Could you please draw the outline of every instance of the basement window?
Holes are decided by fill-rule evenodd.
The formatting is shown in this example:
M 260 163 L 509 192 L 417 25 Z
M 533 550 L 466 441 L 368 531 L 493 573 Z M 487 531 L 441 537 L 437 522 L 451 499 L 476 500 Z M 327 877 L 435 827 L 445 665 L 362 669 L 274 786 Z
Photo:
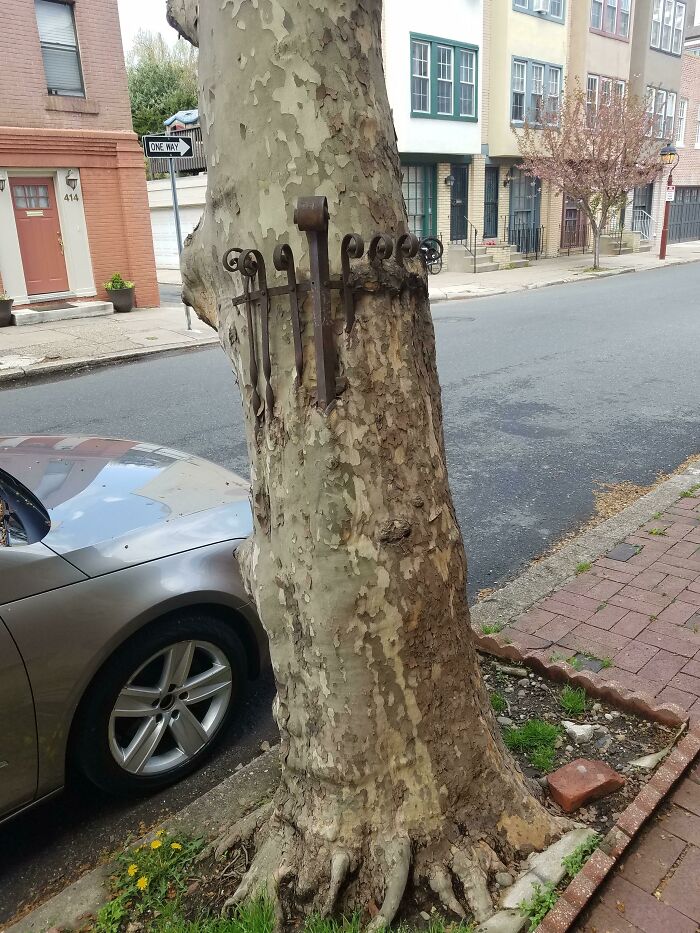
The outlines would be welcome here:
M 85 98 L 83 78 L 72 4 L 58 0 L 35 0 L 35 10 L 47 85 L 48 95 L 78 97 Z

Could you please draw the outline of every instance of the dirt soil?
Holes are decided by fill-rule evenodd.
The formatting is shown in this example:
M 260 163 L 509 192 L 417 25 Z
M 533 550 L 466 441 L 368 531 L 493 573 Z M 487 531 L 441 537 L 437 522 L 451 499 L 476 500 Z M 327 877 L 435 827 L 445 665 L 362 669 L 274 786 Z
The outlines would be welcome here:
M 589 698 L 586 715 L 576 717 L 564 712 L 559 702 L 562 686 L 525 669 L 483 655 L 480 659 L 485 680 L 490 693 L 497 691 L 506 701 L 508 709 L 498 715 L 511 720 L 514 728 L 535 717 L 560 727 L 562 732 L 555 755 L 554 769 L 580 757 L 604 761 L 627 778 L 625 786 L 619 791 L 578 810 L 570 817 L 593 827 L 602 834 L 609 830 L 617 818 L 653 775 L 655 768 L 644 770 L 631 767 L 630 762 L 642 756 L 659 751 L 673 742 L 674 730 L 620 711 L 605 703 Z M 215 862 L 211 859 L 204 862 L 193 881 L 186 909 L 191 918 L 204 913 L 218 913 L 223 903 L 235 889 L 253 854 L 252 850 L 242 848 L 231 852 L 225 861 Z M 419 903 L 409 896 L 396 922 L 404 921 L 419 929 L 427 926 L 427 918 L 436 914 L 436 905 L 421 898 Z M 561 726 L 562 720 L 595 724 L 605 729 L 588 742 L 576 745 L 568 737 Z M 546 782 L 545 775 L 531 766 L 526 755 L 515 754 L 524 773 L 540 786 L 546 804 L 554 813 L 563 813 L 542 788 Z M 511 866 L 516 872 L 525 866 Z M 502 729 L 512 728 L 507 722 Z

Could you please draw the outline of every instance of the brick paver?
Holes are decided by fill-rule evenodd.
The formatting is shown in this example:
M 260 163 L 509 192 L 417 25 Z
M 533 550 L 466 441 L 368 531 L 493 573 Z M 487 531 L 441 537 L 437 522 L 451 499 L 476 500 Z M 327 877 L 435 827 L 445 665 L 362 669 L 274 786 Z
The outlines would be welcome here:
M 696 933 L 700 927 L 700 818 L 697 814 L 700 807 L 700 767 L 696 766 L 681 782 L 664 811 L 657 816 L 624 856 L 618 869 L 605 884 L 587 911 L 571 929 L 581 933 Z
M 700 494 L 684 497 L 624 541 L 638 549 L 627 561 L 602 555 L 590 569 L 551 594 L 515 620 L 510 629 L 514 643 L 524 649 L 536 650 L 545 661 L 567 658 L 578 652 L 605 661 L 605 669 L 599 674 L 606 682 L 647 694 L 657 705 L 671 702 L 687 712 L 692 719 L 700 718 Z

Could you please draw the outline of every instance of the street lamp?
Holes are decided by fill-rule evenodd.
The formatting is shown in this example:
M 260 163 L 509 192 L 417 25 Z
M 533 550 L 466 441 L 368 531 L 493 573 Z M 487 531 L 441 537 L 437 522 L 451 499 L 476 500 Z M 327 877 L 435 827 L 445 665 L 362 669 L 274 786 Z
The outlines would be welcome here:
M 668 234 L 670 206 L 671 200 L 673 193 L 673 180 L 672 173 L 679 161 L 679 155 L 674 144 L 670 140 L 660 151 L 660 159 L 663 166 L 669 166 L 663 224 L 660 247 L 659 259 L 663 261 L 666 257 Z

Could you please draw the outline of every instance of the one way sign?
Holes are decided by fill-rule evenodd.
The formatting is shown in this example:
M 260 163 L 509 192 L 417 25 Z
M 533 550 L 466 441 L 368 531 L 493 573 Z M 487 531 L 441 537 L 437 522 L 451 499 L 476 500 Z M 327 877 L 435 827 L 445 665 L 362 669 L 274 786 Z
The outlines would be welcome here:
M 193 156 L 193 138 L 189 136 L 150 135 L 142 137 L 145 155 L 149 158 L 185 158 Z

